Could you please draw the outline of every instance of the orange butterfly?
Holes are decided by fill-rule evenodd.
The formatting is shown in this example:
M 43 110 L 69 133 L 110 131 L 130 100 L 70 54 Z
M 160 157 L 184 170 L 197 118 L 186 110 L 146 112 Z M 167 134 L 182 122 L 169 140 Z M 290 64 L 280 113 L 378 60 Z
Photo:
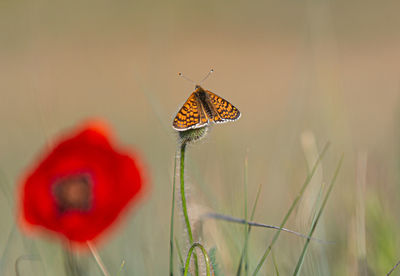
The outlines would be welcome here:
M 229 121 L 235 121 L 242 115 L 237 108 L 227 101 L 208 90 L 204 90 L 200 85 L 196 85 L 195 90 L 190 96 L 178 112 L 173 122 L 173 128 L 178 131 L 184 131 L 190 129 L 204 127 L 212 122 L 217 123 L 223 123 Z

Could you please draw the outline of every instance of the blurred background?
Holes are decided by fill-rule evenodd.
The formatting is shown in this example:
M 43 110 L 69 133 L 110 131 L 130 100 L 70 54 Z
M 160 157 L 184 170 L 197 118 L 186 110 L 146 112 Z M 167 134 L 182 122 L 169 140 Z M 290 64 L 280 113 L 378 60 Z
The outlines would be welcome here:
M 332 178 L 340 156 L 344 153 L 344 162 L 326 209 L 314 236 L 334 243 L 311 242 L 301 275 L 385 275 L 400 258 L 399 188 L 400 156 L 399 108 L 400 74 L 400 2 L 396 1 L 260 1 L 12 1 L 2 0 L 0 4 L 0 154 L 0 275 L 14 275 L 15 261 L 22 256 L 36 256 L 36 260 L 25 259 L 19 263 L 20 275 L 63 275 L 63 249 L 60 244 L 43 236 L 27 236 L 19 230 L 15 215 L 17 204 L 15 192 L 22 174 L 42 149 L 62 132 L 72 128 L 87 118 L 100 117 L 109 122 L 121 142 L 140 152 L 150 172 L 152 188 L 148 196 L 98 248 L 111 274 L 116 275 L 123 260 L 125 264 L 120 275 L 164 275 L 168 272 L 169 226 L 174 158 L 177 147 L 177 137 L 171 126 L 173 117 L 194 88 L 193 84 L 178 77 L 178 71 L 198 82 L 213 67 L 215 71 L 202 86 L 229 100 L 241 111 L 242 117 L 236 122 L 213 127 L 206 139 L 187 148 L 186 180 L 193 223 L 202 212 L 212 211 L 244 218 L 244 159 L 248 156 L 248 205 L 251 210 L 258 186 L 262 188 L 254 219 L 258 222 L 279 225 L 325 143 L 332 143 L 298 207 L 286 227 L 302 233 L 308 233 L 321 194 Z M 222 275 L 234 275 L 244 243 L 244 226 L 207 220 L 203 226 L 203 242 L 210 248 L 214 247 Z M 292 275 L 305 240 L 283 232 L 273 250 L 280 275 Z M 253 229 L 249 244 L 250 272 L 254 269 L 274 234 L 273 230 Z M 183 250 L 188 247 L 178 207 L 176 236 Z M 89 275 L 101 275 L 90 255 L 81 254 Z M 276 275 L 270 255 L 259 275 Z

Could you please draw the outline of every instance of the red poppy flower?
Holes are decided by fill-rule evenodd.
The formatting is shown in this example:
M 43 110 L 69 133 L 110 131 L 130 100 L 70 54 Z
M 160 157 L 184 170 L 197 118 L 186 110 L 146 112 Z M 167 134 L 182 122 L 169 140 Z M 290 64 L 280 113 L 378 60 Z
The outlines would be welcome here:
M 110 141 L 109 134 L 103 126 L 97 123 L 90 123 L 78 131 L 63 138 L 39 162 L 35 163 L 24 179 L 21 191 L 21 208 L 23 221 L 30 225 L 40 226 L 52 231 L 63 235 L 70 241 L 81 243 L 93 240 L 115 221 L 125 207 L 131 202 L 137 199 L 143 188 L 143 173 L 138 164 L 138 160 L 129 153 L 117 149 Z

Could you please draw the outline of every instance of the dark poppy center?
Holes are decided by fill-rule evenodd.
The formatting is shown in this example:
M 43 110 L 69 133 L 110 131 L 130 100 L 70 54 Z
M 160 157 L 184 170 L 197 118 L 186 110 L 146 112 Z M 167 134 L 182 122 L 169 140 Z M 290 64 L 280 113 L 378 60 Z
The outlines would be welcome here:
M 64 212 L 75 210 L 80 211 L 87 211 L 91 208 L 92 192 L 92 184 L 90 178 L 86 175 L 77 175 L 73 176 L 59 180 L 55 183 L 53 191 L 59 211 L 63 213 Z

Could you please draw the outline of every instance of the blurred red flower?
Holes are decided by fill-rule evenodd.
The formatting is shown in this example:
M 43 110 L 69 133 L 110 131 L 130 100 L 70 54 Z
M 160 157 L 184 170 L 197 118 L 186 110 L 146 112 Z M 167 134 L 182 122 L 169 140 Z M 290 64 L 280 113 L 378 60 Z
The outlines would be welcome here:
M 23 181 L 20 200 L 21 204 L 22 218 L 25 225 L 41 226 L 56 233 L 64 235 L 70 241 L 81 243 L 93 240 L 115 221 L 125 207 L 131 202 L 136 201 L 143 188 L 144 176 L 136 156 L 116 148 L 110 140 L 110 136 L 103 124 L 97 122 L 87 124 L 82 128 L 64 137 L 43 157 L 33 165 L 33 169 L 29 171 Z

